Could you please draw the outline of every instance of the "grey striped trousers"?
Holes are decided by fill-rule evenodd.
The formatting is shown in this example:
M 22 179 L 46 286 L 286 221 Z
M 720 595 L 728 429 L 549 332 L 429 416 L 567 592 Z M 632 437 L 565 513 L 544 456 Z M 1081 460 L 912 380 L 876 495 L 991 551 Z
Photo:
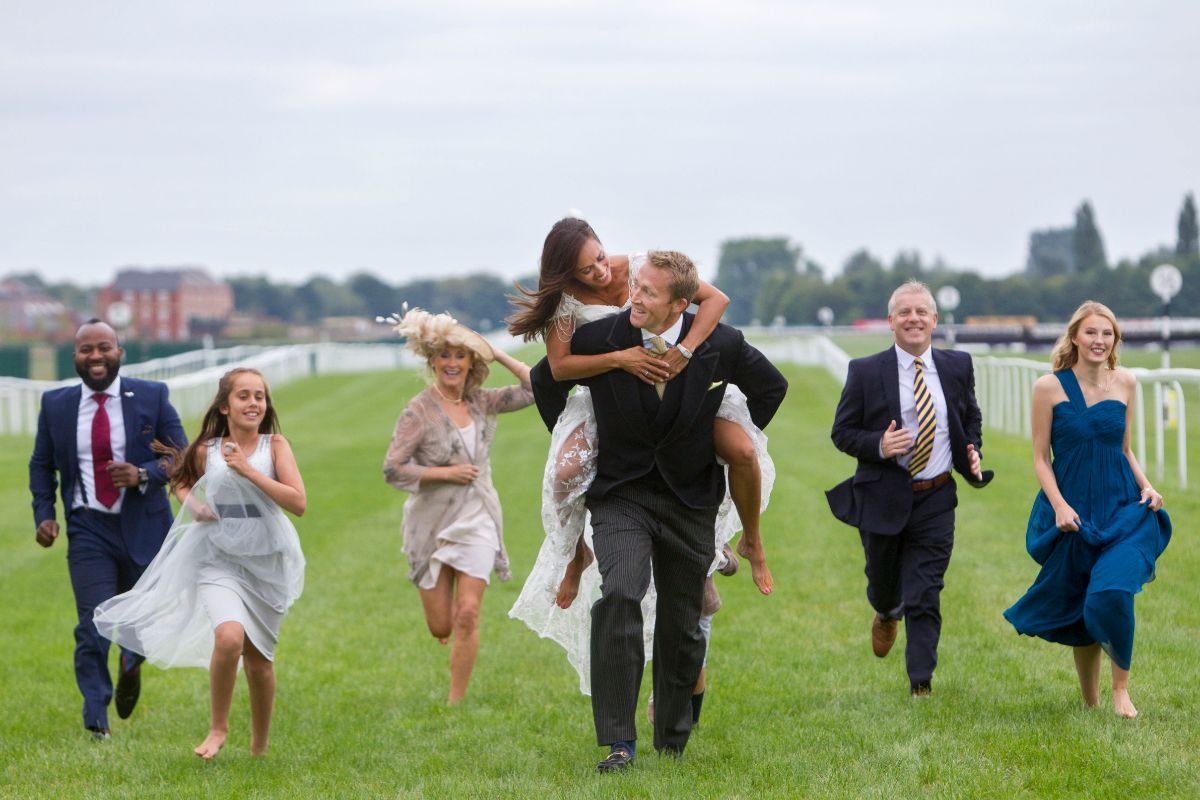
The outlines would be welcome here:
M 699 625 L 705 579 L 714 555 L 714 525 L 717 508 L 695 509 L 684 506 L 656 472 L 617 487 L 601 498 L 588 498 L 587 505 L 592 517 L 594 551 L 602 578 L 601 597 L 592 608 L 591 643 L 592 708 L 598 744 L 636 739 L 636 706 L 645 662 L 640 602 L 648 588 L 652 569 L 657 592 L 656 628 L 654 636 L 652 670 L 655 711 L 654 747 L 683 751 L 692 726 L 691 695 L 705 657 L 705 644 Z

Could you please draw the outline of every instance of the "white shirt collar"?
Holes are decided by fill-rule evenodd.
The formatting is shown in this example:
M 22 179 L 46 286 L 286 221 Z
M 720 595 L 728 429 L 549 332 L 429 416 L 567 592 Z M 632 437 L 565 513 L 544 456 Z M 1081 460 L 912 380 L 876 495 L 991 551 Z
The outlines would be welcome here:
M 120 397 L 121 377 L 118 375 L 108 387 L 101 393 L 106 395 L 111 398 L 115 398 Z M 91 399 L 97 393 L 85 384 L 82 384 L 83 397 Z
M 673 346 L 679 341 L 683 323 L 683 315 L 680 314 L 675 323 L 661 334 L 656 334 L 645 329 L 641 329 L 643 343 L 648 343 L 651 337 L 657 335 L 661 337 L 669 347 Z
M 897 356 L 898 364 L 901 369 L 907 370 L 911 370 L 916 357 L 903 349 L 898 345 L 894 345 Z M 933 368 L 932 351 L 932 344 L 920 357 L 926 370 Z

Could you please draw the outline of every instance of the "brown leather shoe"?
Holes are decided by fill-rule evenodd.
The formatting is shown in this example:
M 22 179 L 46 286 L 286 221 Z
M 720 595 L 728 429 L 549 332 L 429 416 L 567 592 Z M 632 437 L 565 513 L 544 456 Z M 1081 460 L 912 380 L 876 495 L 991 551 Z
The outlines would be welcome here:
M 874 655 L 881 658 L 887 656 L 896 640 L 898 628 L 898 621 L 893 619 L 884 620 L 880 614 L 876 613 L 873 619 L 871 627 L 871 642 Z

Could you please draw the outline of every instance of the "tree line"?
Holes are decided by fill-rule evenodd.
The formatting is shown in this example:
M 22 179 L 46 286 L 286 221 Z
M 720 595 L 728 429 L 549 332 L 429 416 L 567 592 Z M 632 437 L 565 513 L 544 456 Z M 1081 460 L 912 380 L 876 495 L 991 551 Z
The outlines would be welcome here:
M 1149 273 L 1164 262 L 1176 265 L 1183 275 L 1183 289 L 1172 301 L 1175 309 L 1194 315 L 1200 307 L 1200 231 L 1194 197 L 1188 193 L 1177 218 L 1175 248 L 1157 248 L 1134 260 L 1125 259 L 1110 265 L 1092 203 L 1084 201 L 1076 211 L 1073 227 L 1035 231 L 1030 235 L 1029 254 L 1024 272 L 1000 278 L 986 278 L 968 269 L 956 268 L 939 259 L 927 264 L 917 252 L 903 251 L 887 264 L 863 248 L 850 256 L 839 275 L 827 281 L 823 267 L 805 256 L 801 246 L 784 237 L 731 239 L 722 243 L 715 284 L 732 299 L 725 319 L 738 326 L 751 323 L 801 325 L 816 324 L 818 308 L 827 307 L 833 311 L 835 324 L 848 324 L 859 319 L 886 317 L 886 304 L 894 287 L 909 279 L 922 280 L 935 290 L 949 284 L 960 290 L 961 302 L 954 314 L 958 320 L 975 315 L 1031 315 L 1043 320 L 1065 320 L 1084 299 L 1094 299 L 1109 305 L 1119 316 L 1151 317 L 1161 313 L 1161 301 L 1149 290 Z
M 785 237 L 734 238 L 722 242 L 715 284 L 732 299 L 725 319 L 733 325 L 784 323 L 790 325 L 816 324 L 818 308 L 830 307 L 836 324 L 885 317 L 887 300 L 895 286 L 908 279 L 923 280 L 935 290 L 947 284 L 957 287 L 962 299 L 955 318 L 977 315 L 1031 315 L 1044 320 L 1065 319 L 1084 298 L 1104 301 L 1120 316 L 1154 316 L 1162 305 L 1147 287 L 1150 270 L 1170 261 L 1184 273 L 1183 290 L 1172 303 L 1185 314 L 1200 310 L 1200 230 L 1194 198 L 1189 192 L 1178 215 L 1176 247 L 1151 250 L 1138 259 L 1109 264 L 1094 208 L 1085 200 L 1076 211 L 1074 225 L 1031 232 L 1025 271 L 1002 278 L 988 278 L 938 259 L 928 262 L 917 251 L 901 251 L 888 264 L 864 248 L 850 255 L 838 275 L 828 278 L 824 267 L 806 256 L 801 245 Z M 376 317 L 398 311 L 403 303 L 437 312 L 447 311 L 463 323 L 485 331 L 501 327 L 512 310 L 507 296 L 516 293 L 512 283 L 488 272 L 447 278 L 424 278 L 394 285 L 361 271 L 341 281 L 319 275 L 297 285 L 277 283 L 263 277 L 228 277 L 238 311 L 293 324 L 310 324 L 331 316 Z M 94 291 L 67 282 L 48 285 L 35 274 L 17 276 L 87 316 L 94 312 Z M 524 287 L 537 287 L 536 275 L 518 279 Z

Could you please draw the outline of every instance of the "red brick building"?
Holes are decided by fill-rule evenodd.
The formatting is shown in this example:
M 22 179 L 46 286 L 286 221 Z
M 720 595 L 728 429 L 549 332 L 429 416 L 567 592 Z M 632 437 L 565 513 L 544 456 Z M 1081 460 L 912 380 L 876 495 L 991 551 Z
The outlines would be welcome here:
M 121 270 L 112 284 L 100 290 L 97 297 L 97 312 L 99 317 L 108 321 L 128 338 L 152 341 L 180 341 L 192 339 L 220 328 L 234 310 L 233 290 L 200 268 L 147 270 L 135 269 Z

